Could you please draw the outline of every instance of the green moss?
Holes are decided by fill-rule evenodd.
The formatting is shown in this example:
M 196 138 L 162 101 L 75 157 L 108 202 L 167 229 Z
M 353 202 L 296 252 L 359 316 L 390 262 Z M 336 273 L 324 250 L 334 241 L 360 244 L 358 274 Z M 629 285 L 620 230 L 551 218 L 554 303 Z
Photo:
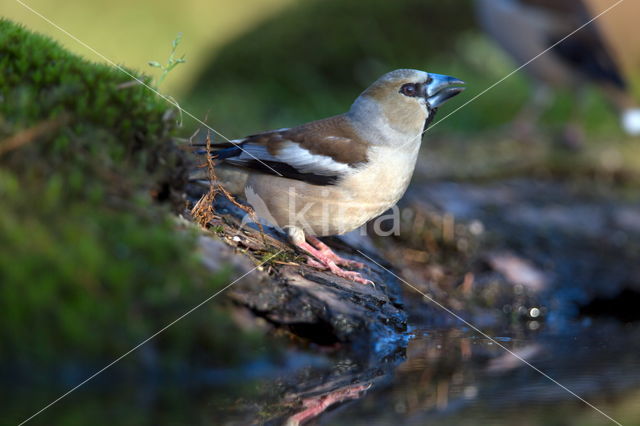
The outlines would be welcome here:
M 55 43 L 6 20 L 0 20 L 0 138 L 0 321 L 1 361 L 18 361 L 30 365 L 81 359 L 99 360 L 117 357 L 207 297 L 230 278 L 228 273 L 209 276 L 196 254 L 195 235 L 179 228 L 170 211 L 182 208 L 182 188 L 187 167 L 183 156 L 170 139 L 175 129 L 169 104 L 116 69 L 92 63 L 70 54 Z M 237 351 L 247 355 L 254 340 L 243 340 L 222 309 L 205 306 L 184 320 L 183 326 L 170 331 L 161 340 L 164 354 L 191 355 L 205 347 L 212 360 L 238 360 Z M 240 336 L 230 342 L 229 335 Z

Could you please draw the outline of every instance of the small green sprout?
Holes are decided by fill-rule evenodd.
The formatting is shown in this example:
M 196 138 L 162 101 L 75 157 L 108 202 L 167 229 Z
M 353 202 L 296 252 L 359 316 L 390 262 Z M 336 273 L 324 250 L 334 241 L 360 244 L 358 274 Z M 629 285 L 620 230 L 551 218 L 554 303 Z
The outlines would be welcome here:
M 152 67 L 161 69 L 162 73 L 156 82 L 156 86 L 159 87 L 170 72 L 178 65 L 186 62 L 184 53 L 180 58 L 176 58 L 176 51 L 182 39 L 182 33 L 178 33 L 175 39 L 173 40 L 171 53 L 166 64 L 164 65 L 156 61 L 149 61 L 148 65 Z
M 154 68 L 159 68 L 162 72 L 162 73 L 155 83 L 155 87 L 159 87 L 170 72 L 178 65 L 186 62 L 185 54 L 178 58 L 176 58 L 176 51 L 182 39 L 182 34 L 180 31 L 172 43 L 172 49 L 170 55 L 166 64 L 164 65 L 156 61 L 149 61 L 148 65 Z M 183 113 L 182 109 L 176 100 L 172 97 L 164 94 L 163 97 L 175 105 L 179 113 L 178 126 L 181 127 L 183 119 L 182 113 Z

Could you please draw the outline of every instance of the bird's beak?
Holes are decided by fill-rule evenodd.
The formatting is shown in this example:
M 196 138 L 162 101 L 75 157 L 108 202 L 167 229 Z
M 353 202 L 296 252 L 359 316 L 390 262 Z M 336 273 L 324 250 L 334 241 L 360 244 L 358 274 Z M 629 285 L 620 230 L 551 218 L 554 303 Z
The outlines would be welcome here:
M 456 78 L 444 75 L 429 73 L 431 82 L 426 85 L 425 96 L 426 99 L 431 108 L 436 108 L 443 104 L 448 100 L 463 91 L 466 88 L 459 86 L 465 84 L 464 82 Z

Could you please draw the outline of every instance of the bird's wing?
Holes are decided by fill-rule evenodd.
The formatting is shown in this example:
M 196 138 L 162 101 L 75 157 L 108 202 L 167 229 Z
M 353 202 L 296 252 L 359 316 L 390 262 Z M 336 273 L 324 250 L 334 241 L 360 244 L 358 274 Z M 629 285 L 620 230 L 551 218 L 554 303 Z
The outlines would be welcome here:
M 552 49 L 554 54 L 592 80 L 622 89 L 626 88 L 626 83 L 618 64 L 604 40 L 596 23 L 583 27 Z M 544 11 L 554 21 L 545 37 L 547 45 L 552 46 L 588 22 L 593 17 L 582 0 L 519 0 L 525 5 Z
M 234 142 L 233 146 L 220 149 L 215 146 L 212 153 L 216 159 L 231 165 L 319 185 L 332 185 L 337 183 L 341 177 L 354 172 L 367 161 L 367 144 L 358 137 L 344 116 L 337 116 L 331 118 L 310 123 L 291 129 L 283 129 L 252 135 Z

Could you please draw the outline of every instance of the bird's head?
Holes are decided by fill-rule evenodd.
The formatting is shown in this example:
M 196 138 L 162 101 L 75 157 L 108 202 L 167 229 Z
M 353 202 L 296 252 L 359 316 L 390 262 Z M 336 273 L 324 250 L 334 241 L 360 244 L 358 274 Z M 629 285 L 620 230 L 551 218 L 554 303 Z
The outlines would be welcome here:
M 463 81 L 448 76 L 410 69 L 400 69 L 388 73 L 379 78 L 358 97 L 351 108 L 350 114 L 360 120 L 380 121 L 380 123 L 370 122 L 370 124 L 378 124 L 383 128 L 389 126 L 393 132 L 408 135 L 416 135 L 421 133 L 434 117 L 438 107 L 451 98 L 464 90 Z

